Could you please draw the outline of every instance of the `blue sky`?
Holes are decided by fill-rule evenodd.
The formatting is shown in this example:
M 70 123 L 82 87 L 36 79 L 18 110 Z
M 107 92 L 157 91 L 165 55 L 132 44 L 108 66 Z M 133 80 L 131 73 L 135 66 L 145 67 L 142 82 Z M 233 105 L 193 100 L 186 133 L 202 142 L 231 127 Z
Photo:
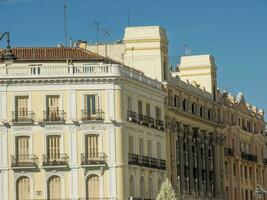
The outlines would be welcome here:
M 211 54 L 215 57 L 218 68 L 218 80 L 220 88 L 228 90 L 234 94 L 240 91 L 244 92 L 247 101 L 267 110 L 267 0 L 225 0 L 221 1 L 207 0 L 167 0 L 163 1 L 157 0 L 100 0 L 96 1 L 88 0 L 67 0 L 68 4 L 67 16 L 68 24 L 68 36 L 75 40 L 79 39 L 96 42 L 95 20 L 100 22 L 100 27 L 110 30 L 110 35 L 105 38 L 104 34 L 100 33 L 100 42 L 105 40 L 112 41 L 122 39 L 124 29 L 128 22 L 127 16 L 130 12 L 130 26 L 153 25 L 159 25 L 164 27 L 167 31 L 169 39 L 169 54 L 172 62 L 184 53 L 184 43 L 190 48 L 193 54 Z M 63 0 L 0 0 L 0 32 L 11 31 L 12 46 L 54 46 L 64 42 Z M 5 46 L 1 40 L 0 47 Z

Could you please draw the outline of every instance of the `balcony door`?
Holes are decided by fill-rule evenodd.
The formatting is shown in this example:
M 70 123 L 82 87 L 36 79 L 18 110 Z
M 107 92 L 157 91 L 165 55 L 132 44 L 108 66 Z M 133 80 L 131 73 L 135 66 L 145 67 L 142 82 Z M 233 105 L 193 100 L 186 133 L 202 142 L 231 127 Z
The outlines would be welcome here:
M 85 98 L 84 101 L 84 108 L 85 112 L 88 117 L 95 117 L 96 113 L 97 115 L 98 109 L 98 96 L 96 95 L 85 95 L 84 98 Z
M 47 154 L 48 160 L 56 160 L 60 158 L 60 136 L 56 135 L 51 135 L 53 136 L 47 136 Z
M 91 159 L 97 159 L 99 157 L 98 146 L 98 140 L 99 136 L 97 135 L 86 135 L 85 144 L 85 150 L 86 158 Z
M 48 200 L 57 200 L 61 199 L 61 187 L 62 189 L 61 183 L 62 185 L 61 180 L 62 179 L 58 176 L 53 176 L 48 179 L 48 184 L 47 182 L 48 187 L 47 187 L 48 189 L 47 194 Z
M 24 177 L 20 177 L 17 181 L 16 186 L 16 200 L 29 200 L 30 198 L 30 181 L 28 177 L 22 176 Z
M 87 179 L 87 181 L 86 186 L 87 184 L 86 193 L 86 198 L 89 199 L 98 199 L 100 198 L 100 194 L 99 190 L 100 190 L 99 180 L 99 176 L 98 176 L 94 174 L 95 175 L 90 175 Z
M 16 121 L 19 121 L 24 120 L 28 118 L 28 96 L 19 96 L 15 97 L 15 117 Z
M 30 137 L 28 136 L 20 136 L 16 137 L 16 156 L 17 162 L 24 162 L 28 161 L 29 157 L 29 141 Z
M 57 95 L 53 95 L 51 96 L 47 96 L 46 103 L 47 104 L 46 107 L 47 108 L 46 113 L 46 117 L 48 120 L 49 121 L 58 121 L 60 117 L 59 110 L 59 96 Z

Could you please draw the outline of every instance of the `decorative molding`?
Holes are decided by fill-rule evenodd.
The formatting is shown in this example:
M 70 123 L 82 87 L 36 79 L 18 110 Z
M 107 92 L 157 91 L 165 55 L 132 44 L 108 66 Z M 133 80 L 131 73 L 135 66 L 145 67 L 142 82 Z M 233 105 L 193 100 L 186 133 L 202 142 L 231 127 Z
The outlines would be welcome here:
M 64 128 L 64 126 L 45 126 L 44 129 L 45 133 L 47 131 L 62 131 Z

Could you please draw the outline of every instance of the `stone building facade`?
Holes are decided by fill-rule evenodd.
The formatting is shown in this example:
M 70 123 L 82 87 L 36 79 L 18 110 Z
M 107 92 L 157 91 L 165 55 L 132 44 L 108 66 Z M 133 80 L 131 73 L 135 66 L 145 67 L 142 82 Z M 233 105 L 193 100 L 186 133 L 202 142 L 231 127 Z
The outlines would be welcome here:
M 185 199 L 218 199 L 247 200 L 254 199 L 252 194 L 258 184 L 267 188 L 266 183 L 266 146 L 267 141 L 264 132 L 265 123 L 263 110 L 247 103 L 244 99 L 244 95 L 240 94 L 236 97 L 227 92 L 220 90 L 217 83 L 217 70 L 215 59 L 210 55 L 182 56 L 180 62 L 174 71 L 168 67 L 168 40 L 166 32 L 163 28 L 156 26 L 148 26 L 146 27 L 127 27 L 122 41 L 114 44 L 96 45 L 81 43 L 81 47 L 94 51 L 98 50 L 99 54 L 109 57 L 134 68 L 143 71 L 147 76 L 161 81 L 166 94 L 165 107 L 167 167 L 167 173 L 179 195 Z

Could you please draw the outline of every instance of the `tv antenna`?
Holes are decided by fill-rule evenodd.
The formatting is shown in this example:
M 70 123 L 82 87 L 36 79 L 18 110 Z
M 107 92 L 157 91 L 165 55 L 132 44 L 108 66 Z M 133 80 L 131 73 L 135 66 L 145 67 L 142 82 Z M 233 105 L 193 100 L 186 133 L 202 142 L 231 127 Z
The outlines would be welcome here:
M 127 22 L 127 26 L 130 27 L 130 10 L 128 10 Z
M 190 56 L 192 53 L 191 49 L 185 44 L 183 46 L 185 51 L 185 55 L 188 56 Z
M 110 30 L 108 29 L 103 28 L 103 33 L 105 37 L 105 38 L 109 37 L 107 36 L 110 36 Z M 107 57 L 107 39 L 106 39 L 105 40 L 105 57 Z
M 67 0 L 64 0 L 64 34 L 65 46 L 67 46 L 68 41 L 67 26 Z
M 94 24 L 96 27 L 96 41 L 97 51 L 96 49 L 98 55 L 98 50 L 99 36 L 99 30 L 100 22 L 95 21 Z

